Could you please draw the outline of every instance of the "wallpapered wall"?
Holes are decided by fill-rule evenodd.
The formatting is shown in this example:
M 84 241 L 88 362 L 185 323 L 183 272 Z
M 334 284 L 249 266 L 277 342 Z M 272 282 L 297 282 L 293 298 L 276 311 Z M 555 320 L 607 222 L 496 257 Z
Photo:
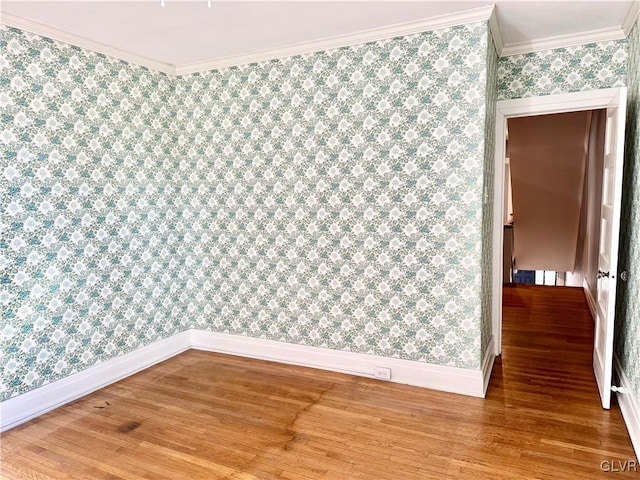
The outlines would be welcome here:
M 0 90 L 1 193 L 0 302 L 2 306 L 0 399 L 9 398 L 190 327 L 470 368 L 480 367 L 481 333 L 481 234 L 488 25 L 484 22 L 336 50 L 173 79 L 144 69 L 12 29 L 1 29 Z
M 640 23 L 637 21 L 629 36 L 628 95 L 624 182 L 623 187 L 623 202 L 621 228 L 619 264 L 620 269 L 627 270 L 630 274 L 628 282 L 618 282 L 618 288 L 616 320 L 616 354 L 620 359 L 623 368 L 634 390 L 636 400 L 640 398 L 640 282 L 638 276 L 640 269 Z
M 172 118 L 172 80 L 165 75 L 5 27 L 0 32 L 0 152 L 0 309 L 2 316 L 0 330 L 0 399 L 6 399 L 188 328 L 188 319 L 182 298 L 196 279 L 188 278 L 179 249 L 186 231 L 173 193 L 181 189 L 181 177 L 176 175 Z
M 498 100 L 518 98 L 541 95 L 555 94 L 624 86 L 626 85 L 627 59 L 627 40 L 619 40 L 550 50 L 510 56 L 500 58 L 498 72 Z
M 201 292 L 205 300 L 194 314 L 196 328 L 469 368 L 480 367 L 481 241 L 485 94 L 488 29 L 484 22 L 303 56 L 182 77 L 176 85 L 177 119 L 184 127 L 184 167 L 194 173 L 185 186 L 192 193 L 193 232 L 206 231 L 207 237 L 201 239 L 197 274 L 212 281 Z
M 488 41 L 487 72 L 486 111 L 484 133 L 485 144 L 484 153 L 484 190 L 485 194 L 483 199 L 482 254 L 482 294 L 481 298 L 482 304 L 481 348 L 483 359 L 492 337 L 493 257 L 493 220 L 495 153 L 495 138 L 496 106 L 498 90 L 498 65 L 499 59 L 493 41 Z
M 482 301 L 481 278 L 490 278 L 490 252 L 480 239 L 490 224 L 491 212 L 482 206 L 483 168 L 491 179 L 493 99 L 624 85 L 627 42 L 613 42 L 500 59 L 498 63 L 485 22 L 336 50 L 173 79 L 147 69 L 3 27 L 0 33 L 0 103 L 2 156 L 0 160 L 0 303 L 2 307 L 0 400 L 14 396 L 191 327 L 478 369 L 489 338 L 488 303 Z M 618 340 L 631 373 L 638 322 L 630 308 L 625 326 L 631 335 Z M 569 74 L 540 75 L 569 68 Z

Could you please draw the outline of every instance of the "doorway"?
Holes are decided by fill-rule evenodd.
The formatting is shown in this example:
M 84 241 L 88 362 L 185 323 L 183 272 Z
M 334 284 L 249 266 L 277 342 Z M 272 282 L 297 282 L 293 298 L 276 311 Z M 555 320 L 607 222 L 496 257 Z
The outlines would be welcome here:
M 623 163 L 624 125 L 626 101 L 626 87 L 601 90 L 499 101 L 496 110 L 496 146 L 494 171 L 493 232 L 492 330 L 495 354 L 499 355 L 502 351 L 503 245 L 505 178 L 505 165 L 507 129 L 507 119 L 513 118 L 601 109 L 607 109 L 606 118 L 602 205 L 600 222 L 601 232 L 598 241 L 600 248 L 598 259 L 597 292 L 594 302 L 595 316 L 595 327 L 593 347 L 593 366 L 603 407 L 609 409 L 610 403 L 613 351 L 613 330 L 615 310 L 615 295 L 617 272 L 617 259 Z
M 503 280 L 505 284 L 520 284 L 579 287 L 595 299 L 598 256 L 599 222 L 602 188 L 606 111 L 602 109 L 542 115 L 508 118 L 505 166 Z

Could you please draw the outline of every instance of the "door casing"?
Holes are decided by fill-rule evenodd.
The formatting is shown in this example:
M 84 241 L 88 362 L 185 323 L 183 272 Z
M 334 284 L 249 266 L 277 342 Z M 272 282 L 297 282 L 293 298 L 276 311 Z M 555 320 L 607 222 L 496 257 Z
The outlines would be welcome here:
M 504 195 L 505 156 L 507 118 L 601 109 L 609 107 L 615 98 L 626 98 L 626 87 L 619 87 L 590 91 L 540 96 L 498 101 L 496 107 L 493 207 L 492 272 L 492 326 L 493 344 L 496 355 L 500 355 L 502 350 L 502 294 L 503 280 L 502 263 L 503 241 Z M 622 169 L 622 164 L 615 167 Z

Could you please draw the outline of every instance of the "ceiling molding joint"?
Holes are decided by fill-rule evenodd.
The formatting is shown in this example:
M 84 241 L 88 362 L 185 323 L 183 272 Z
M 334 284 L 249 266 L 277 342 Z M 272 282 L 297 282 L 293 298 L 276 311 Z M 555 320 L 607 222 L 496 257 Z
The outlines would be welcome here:
M 627 37 L 634 25 L 640 17 L 640 0 L 635 0 L 632 4 L 627 15 L 624 20 L 622 25 L 622 29 L 624 33 L 625 37 Z
M 497 13 L 497 9 L 494 4 L 494 9 L 493 9 L 489 18 L 489 26 L 493 40 L 494 44 L 498 57 L 500 57 L 505 46 Z
M 594 30 L 572 34 L 549 37 L 538 40 L 505 45 L 502 51 L 502 56 L 510 56 L 535 52 L 578 46 L 587 44 L 621 40 L 626 37 L 621 27 L 616 28 L 611 28 Z

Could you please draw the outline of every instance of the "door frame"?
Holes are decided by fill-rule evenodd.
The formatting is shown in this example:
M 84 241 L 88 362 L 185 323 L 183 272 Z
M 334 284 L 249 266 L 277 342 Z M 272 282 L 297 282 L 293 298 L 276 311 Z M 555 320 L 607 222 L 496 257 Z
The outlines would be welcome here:
M 626 98 L 626 87 L 617 87 L 590 91 L 547 95 L 497 101 L 496 108 L 494 168 L 493 207 L 492 272 L 492 330 L 495 355 L 500 355 L 502 350 L 502 307 L 503 269 L 504 189 L 506 135 L 507 119 L 511 118 L 607 108 L 619 93 L 623 93 L 622 98 Z

